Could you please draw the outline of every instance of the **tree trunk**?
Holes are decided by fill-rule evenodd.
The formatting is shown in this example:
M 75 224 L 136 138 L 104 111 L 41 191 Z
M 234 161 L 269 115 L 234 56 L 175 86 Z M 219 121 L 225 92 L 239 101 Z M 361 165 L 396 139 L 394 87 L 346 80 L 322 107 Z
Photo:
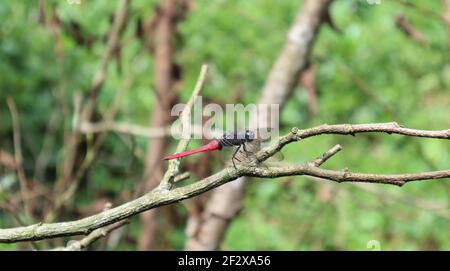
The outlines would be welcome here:
M 185 4 L 179 11 L 177 7 L 185 2 L 174 0 L 162 0 L 156 10 L 158 19 L 156 23 L 155 39 L 154 76 L 154 85 L 155 99 L 151 116 L 150 127 L 165 127 L 169 125 L 171 121 L 171 108 L 176 99 L 175 89 L 176 77 L 176 66 L 174 62 L 174 46 L 172 43 L 173 38 L 176 33 L 176 22 L 183 16 L 178 12 L 185 12 L 186 8 Z M 162 137 L 152 139 L 148 145 L 145 164 L 144 185 L 143 187 L 145 191 L 150 191 L 158 185 L 163 175 L 163 158 L 167 143 L 167 138 Z M 138 250 L 150 250 L 155 248 L 156 224 L 156 210 L 151 210 L 140 215 L 141 225 L 141 231 L 138 243 Z

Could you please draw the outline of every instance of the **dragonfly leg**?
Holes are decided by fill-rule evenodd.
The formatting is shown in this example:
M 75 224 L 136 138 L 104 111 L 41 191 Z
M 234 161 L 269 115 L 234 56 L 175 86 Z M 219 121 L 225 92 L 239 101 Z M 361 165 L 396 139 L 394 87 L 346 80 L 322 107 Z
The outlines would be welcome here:
M 247 154 L 248 151 L 247 151 L 245 143 L 245 141 L 242 145 L 245 153 Z
M 248 154 L 254 154 L 254 152 L 252 152 L 248 151 L 246 147 L 245 143 L 245 141 L 242 145 L 246 155 L 248 158 Z
M 237 158 L 235 157 L 241 146 L 240 144 L 237 149 L 235 151 L 232 156 L 232 162 L 235 169 L 236 167 L 234 160 L 235 160 L 235 159 L 240 162 L 242 162 Z

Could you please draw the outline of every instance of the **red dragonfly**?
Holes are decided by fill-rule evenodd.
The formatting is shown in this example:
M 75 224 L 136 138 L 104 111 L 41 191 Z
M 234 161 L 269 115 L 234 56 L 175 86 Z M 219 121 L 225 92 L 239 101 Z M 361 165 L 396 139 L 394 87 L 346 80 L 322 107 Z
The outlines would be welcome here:
M 242 147 L 246 153 L 248 152 L 245 144 L 251 142 L 255 139 L 255 133 L 249 130 L 244 131 L 246 132 L 225 132 L 222 138 L 213 140 L 209 143 L 201 147 L 183 152 L 178 153 L 165 157 L 164 160 L 169 160 L 179 158 L 201 152 L 220 150 L 224 147 L 228 147 L 239 146 L 234 152 L 232 157 L 232 161 L 235 168 L 236 166 L 234 160 L 240 161 L 235 157 L 240 148 Z

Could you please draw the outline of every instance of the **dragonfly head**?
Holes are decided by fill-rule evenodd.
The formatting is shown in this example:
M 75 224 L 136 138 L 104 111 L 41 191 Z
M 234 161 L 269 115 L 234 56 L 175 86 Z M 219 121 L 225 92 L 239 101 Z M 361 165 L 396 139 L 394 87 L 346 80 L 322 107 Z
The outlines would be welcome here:
M 254 140 L 255 139 L 255 135 L 254 132 L 250 131 L 251 130 L 246 130 L 245 133 L 245 140 L 246 142 L 250 142 Z

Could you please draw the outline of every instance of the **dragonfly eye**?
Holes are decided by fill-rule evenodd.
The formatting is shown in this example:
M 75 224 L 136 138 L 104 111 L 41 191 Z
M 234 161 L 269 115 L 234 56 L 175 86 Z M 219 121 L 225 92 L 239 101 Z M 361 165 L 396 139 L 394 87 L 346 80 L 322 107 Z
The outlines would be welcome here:
M 252 141 L 254 138 L 255 137 L 253 132 L 249 130 L 248 129 L 245 133 L 245 140 L 248 141 Z

